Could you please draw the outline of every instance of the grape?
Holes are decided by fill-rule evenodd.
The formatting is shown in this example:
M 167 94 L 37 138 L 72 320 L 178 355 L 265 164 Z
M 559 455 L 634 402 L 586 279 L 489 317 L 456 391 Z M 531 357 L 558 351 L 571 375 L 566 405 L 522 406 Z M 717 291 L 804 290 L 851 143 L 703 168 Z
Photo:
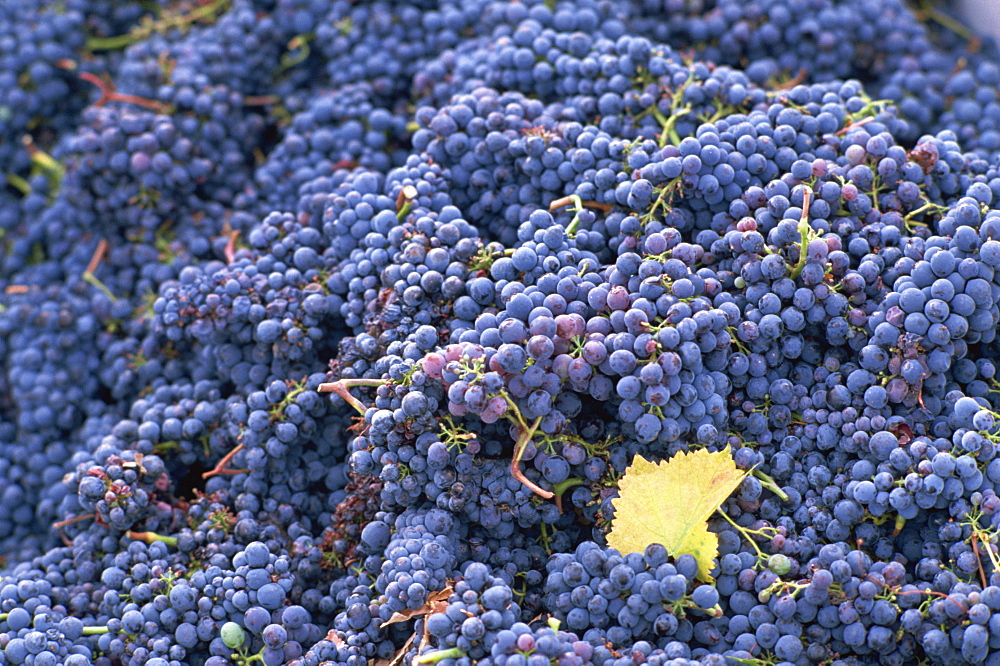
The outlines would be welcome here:
M 245 640 L 245 633 L 241 627 L 237 624 L 232 622 L 228 622 L 220 628 L 220 635 L 228 648 L 236 649 L 241 646 Z

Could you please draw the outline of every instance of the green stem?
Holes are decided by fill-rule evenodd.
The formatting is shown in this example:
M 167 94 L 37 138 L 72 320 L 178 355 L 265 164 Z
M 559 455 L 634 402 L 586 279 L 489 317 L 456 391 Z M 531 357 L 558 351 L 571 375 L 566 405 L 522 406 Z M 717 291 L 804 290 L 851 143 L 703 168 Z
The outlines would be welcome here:
M 796 279 L 801 273 L 806 263 L 807 253 L 807 249 L 812 229 L 809 223 L 808 215 L 811 201 L 812 192 L 811 188 L 806 187 L 803 194 L 803 205 L 802 212 L 798 226 L 800 234 L 800 248 L 798 260 L 796 265 L 790 269 L 791 278 Z
M 93 37 L 86 39 L 85 48 L 89 51 L 93 52 L 98 51 L 105 51 L 122 49 L 140 40 L 137 36 L 131 33 L 128 33 L 119 35 L 107 37 Z
M 386 383 L 386 381 L 382 379 L 360 378 L 350 378 L 348 379 L 340 379 L 340 383 L 347 387 L 379 387 Z
M 113 302 L 117 300 L 113 293 L 107 288 L 108 287 L 92 273 L 88 271 L 85 271 L 82 276 L 84 280 L 104 293 L 107 298 Z
M 34 149 L 31 154 L 30 158 L 33 166 L 37 168 L 39 172 L 45 176 L 53 193 L 58 193 L 61 186 L 65 171 L 64 165 L 42 150 Z
M 691 112 L 691 107 L 671 108 L 670 116 L 666 117 L 654 105 L 651 112 L 662 127 L 658 143 L 661 148 L 665 146 L 668 138 L 673 145 L 678 146 L 681 140 L 676 130 L 676 123 L 678 118 L 682 115 Z
M 82 635 L 87 636 L 100 635 L 109 633 L 109 628 L 106 626 L 93 626 L 91 627 L 83 627 L 82 631 Z
M 27 180 L 16 174 L 12 173 L 8 173 L 6 179 L 7 183 L 19 191 L 22 195 L 26 196 L 31 193 L 31 187 Z
M 408 215 L 411 210 L 413 206 L 412 200 L 407 200 L 399 210 L 397 213 L 397 219 L 402 220 Z
M 924 0 L 920 5 L 919 11 L 925 15 L 925 20 L 931 20 L 937 22 L 943 27 L 953 32 L 967 41 L 972 42 L 978 41 L 978 38 L 964 25 L 937 8 L 932 2 L 928 2 Z
M 806 263 L 807 249 L 809 238 L 809 225 L 800 221 L 798 228 L 800 235 L 800 249 L 798 261 L 790 270 L 790 277 L 795 280 L 801 273 Z
M 172 547 L 176 547 L 178 542 L 178 538 L 169 536 L 161 535 L 157 533 L 148 531 L 146 532 L 141 532 L 127 531 L 126 536 L 131 539 L 151 544 L 155 542 L 161 542 Z
M 570 478 L 553 486 L 553 490 L 556 496 L 562 496 L 569 488 L 584 484 L 583 479 L 575 478 Z
M 510 468 L 512 476 L 537 495 L 545 499 L 550 499 L 554 497 L 554 493 L 543 489 L 526 477 L 520 469 L 520 464 L 524 451 L 533 438 L 542 419 L 542 416 L 537 417 L 529 428 L 522 429 L 516 442 Z
M 575 215 L 566 229 L 566 233 L 569 238 L 573 238 L 574 237 L 580 222 L 580 214 L 583 209 L 583 205 L 581 197 L 578 195 L 569 195 L 575 207 Z
M 753 547 L 757 554 L 758 560 L 762 562 L 768 559 L 753 539 L 751 534 L 744 528 L 731 519 L 720 507 L 720 508 L 715 511 L 724 518 L 732 527 L 738 531 L 749 544 Z
M 666 207 L 668 198 L 672 201 L 673 195 L 676 190 L 682 183 L 682 176 L 677 176 L 657 190 L 658 194 L 656 199 L 651 206 L 648 212 L 642 215 L 641 219 L 643 223 L 647 222 L 653 219 L 658 210 L 662 207 Z
M 32 163 L 38 167 L 46 174 L 58 175 L 60 177 L 64 174 L 65 168 L 62 164 L 47 153 L 41 150 L 36 149 L 32 153 L 30 158 Z
M 524 451 L 528 443 L 530 443 L 540 423 L 542 417 L 540 416 L 534 420 L 530 427 L 523 428 L 518 439 L 515 444 L 515 449 L 513 459 L 513 464 L 519 464 Z
M 519 409 L 507 393 L 506 391 L 503 391 L 502 396 L 507 403 L 510 410 L 514 417 L 507 416 L 514 419 L 515 424 L 519 426 L 523 432 L 528 430 L 528 426 L 521 414 Z
M 916 222 L 912 218 L 918 215 L 929 211 L 933 211 L 940 214 L 944 208 L 927 200 L 923 206 L 910 212 L 904 216 L 904 224 L 907 229 L 912 229 L 912 225 L 923 226 L 928 226 L 924 223 Z
M 456 647 L 451 649 L 440 650 L 424 654 L 419 656 L 414 659 L 414 664 L 435 664 L 445 659 L 455 658 L 456 659 L 465 656 L 465 652 Z
M 763 487 L 769 490 L 776 495 L 783 501 L 788 501 L 789 497 L 777 484 L 771 477 L 762 471 L 755 468 L 752 472 L 753 476 L 758 479 Z
M 282 55 L 277 73 L 280 73 L 293 67 L 299 64 L 307 59 L 311 52 L 310 41 L 314 35 L 311 33 L 303 35 L 300 35 L 292 39 L 288 45 L 289 51 Z
M 897 515 L 894 525 L 894 530 L 893 534 L 898 535 L 901 531 L 905 525 L 906 521 L 904 517 Z
M 84 46 L 91 51 L 101 51 L 121 49 L 145 39 L 155 33 L 163 33 L 173 28 L 181 29 L 204 19 L 210 19 L 223 13 L 231 3 L 231 0 L 215 0 L 189 12 L 182 14 L 168 14 L 155 21 L 151 20 L 143 23 L 126 34 L 108 37 L 94 37 L 87 40 Z

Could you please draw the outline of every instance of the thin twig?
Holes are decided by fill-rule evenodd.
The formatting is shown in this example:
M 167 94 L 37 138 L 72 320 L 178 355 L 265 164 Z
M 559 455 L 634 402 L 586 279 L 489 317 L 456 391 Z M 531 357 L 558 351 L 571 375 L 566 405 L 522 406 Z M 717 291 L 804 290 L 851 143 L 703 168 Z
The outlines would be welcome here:
M 202 474 L 202 478 L 206 479 L 216 475 L 234 475 L 244 473 L 250 470 L 244 469 L 236 470 L 228 469 L 227 466 L 239 452 L 244 449 L 244 444 L 240 443 L 225 455 L 216 465 L 213 469 Z

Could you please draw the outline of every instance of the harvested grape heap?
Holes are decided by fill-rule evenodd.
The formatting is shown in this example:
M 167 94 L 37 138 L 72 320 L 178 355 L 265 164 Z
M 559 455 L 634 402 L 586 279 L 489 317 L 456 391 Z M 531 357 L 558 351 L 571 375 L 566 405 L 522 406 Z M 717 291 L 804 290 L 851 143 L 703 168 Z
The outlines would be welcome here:
M 0 25 L 0 664 L 131 666 L 589 666 L 830 666 L 1000 663 L 1000 55 L 929 3 L 867 0 L 2 0 Z

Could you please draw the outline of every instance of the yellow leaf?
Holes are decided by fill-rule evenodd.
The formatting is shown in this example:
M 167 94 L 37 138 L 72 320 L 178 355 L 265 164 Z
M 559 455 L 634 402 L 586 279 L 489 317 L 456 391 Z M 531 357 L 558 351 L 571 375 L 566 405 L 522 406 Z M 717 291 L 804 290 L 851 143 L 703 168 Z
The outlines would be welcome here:
M 711 453 L 702 449 L 691 453 L 680 452 L 667 461 L 656 463 L 637 457 L 619 482 L 619 497 L 613 500 L 616 515 L 607 539 L 609 545 L 624 554 L 632 552 L 642 553 L 647 546 L 654 543 L 662 544 L 674 559 L 686 553 L 694 556 L 698 564 L 698 579 L 711 583 L 710 571 L 717 553 L 718 540 L 715 534 L 708 531 L 707 520 L 739 485 L 747 473 L 736 468 L 728 447 L 722 451 Z

